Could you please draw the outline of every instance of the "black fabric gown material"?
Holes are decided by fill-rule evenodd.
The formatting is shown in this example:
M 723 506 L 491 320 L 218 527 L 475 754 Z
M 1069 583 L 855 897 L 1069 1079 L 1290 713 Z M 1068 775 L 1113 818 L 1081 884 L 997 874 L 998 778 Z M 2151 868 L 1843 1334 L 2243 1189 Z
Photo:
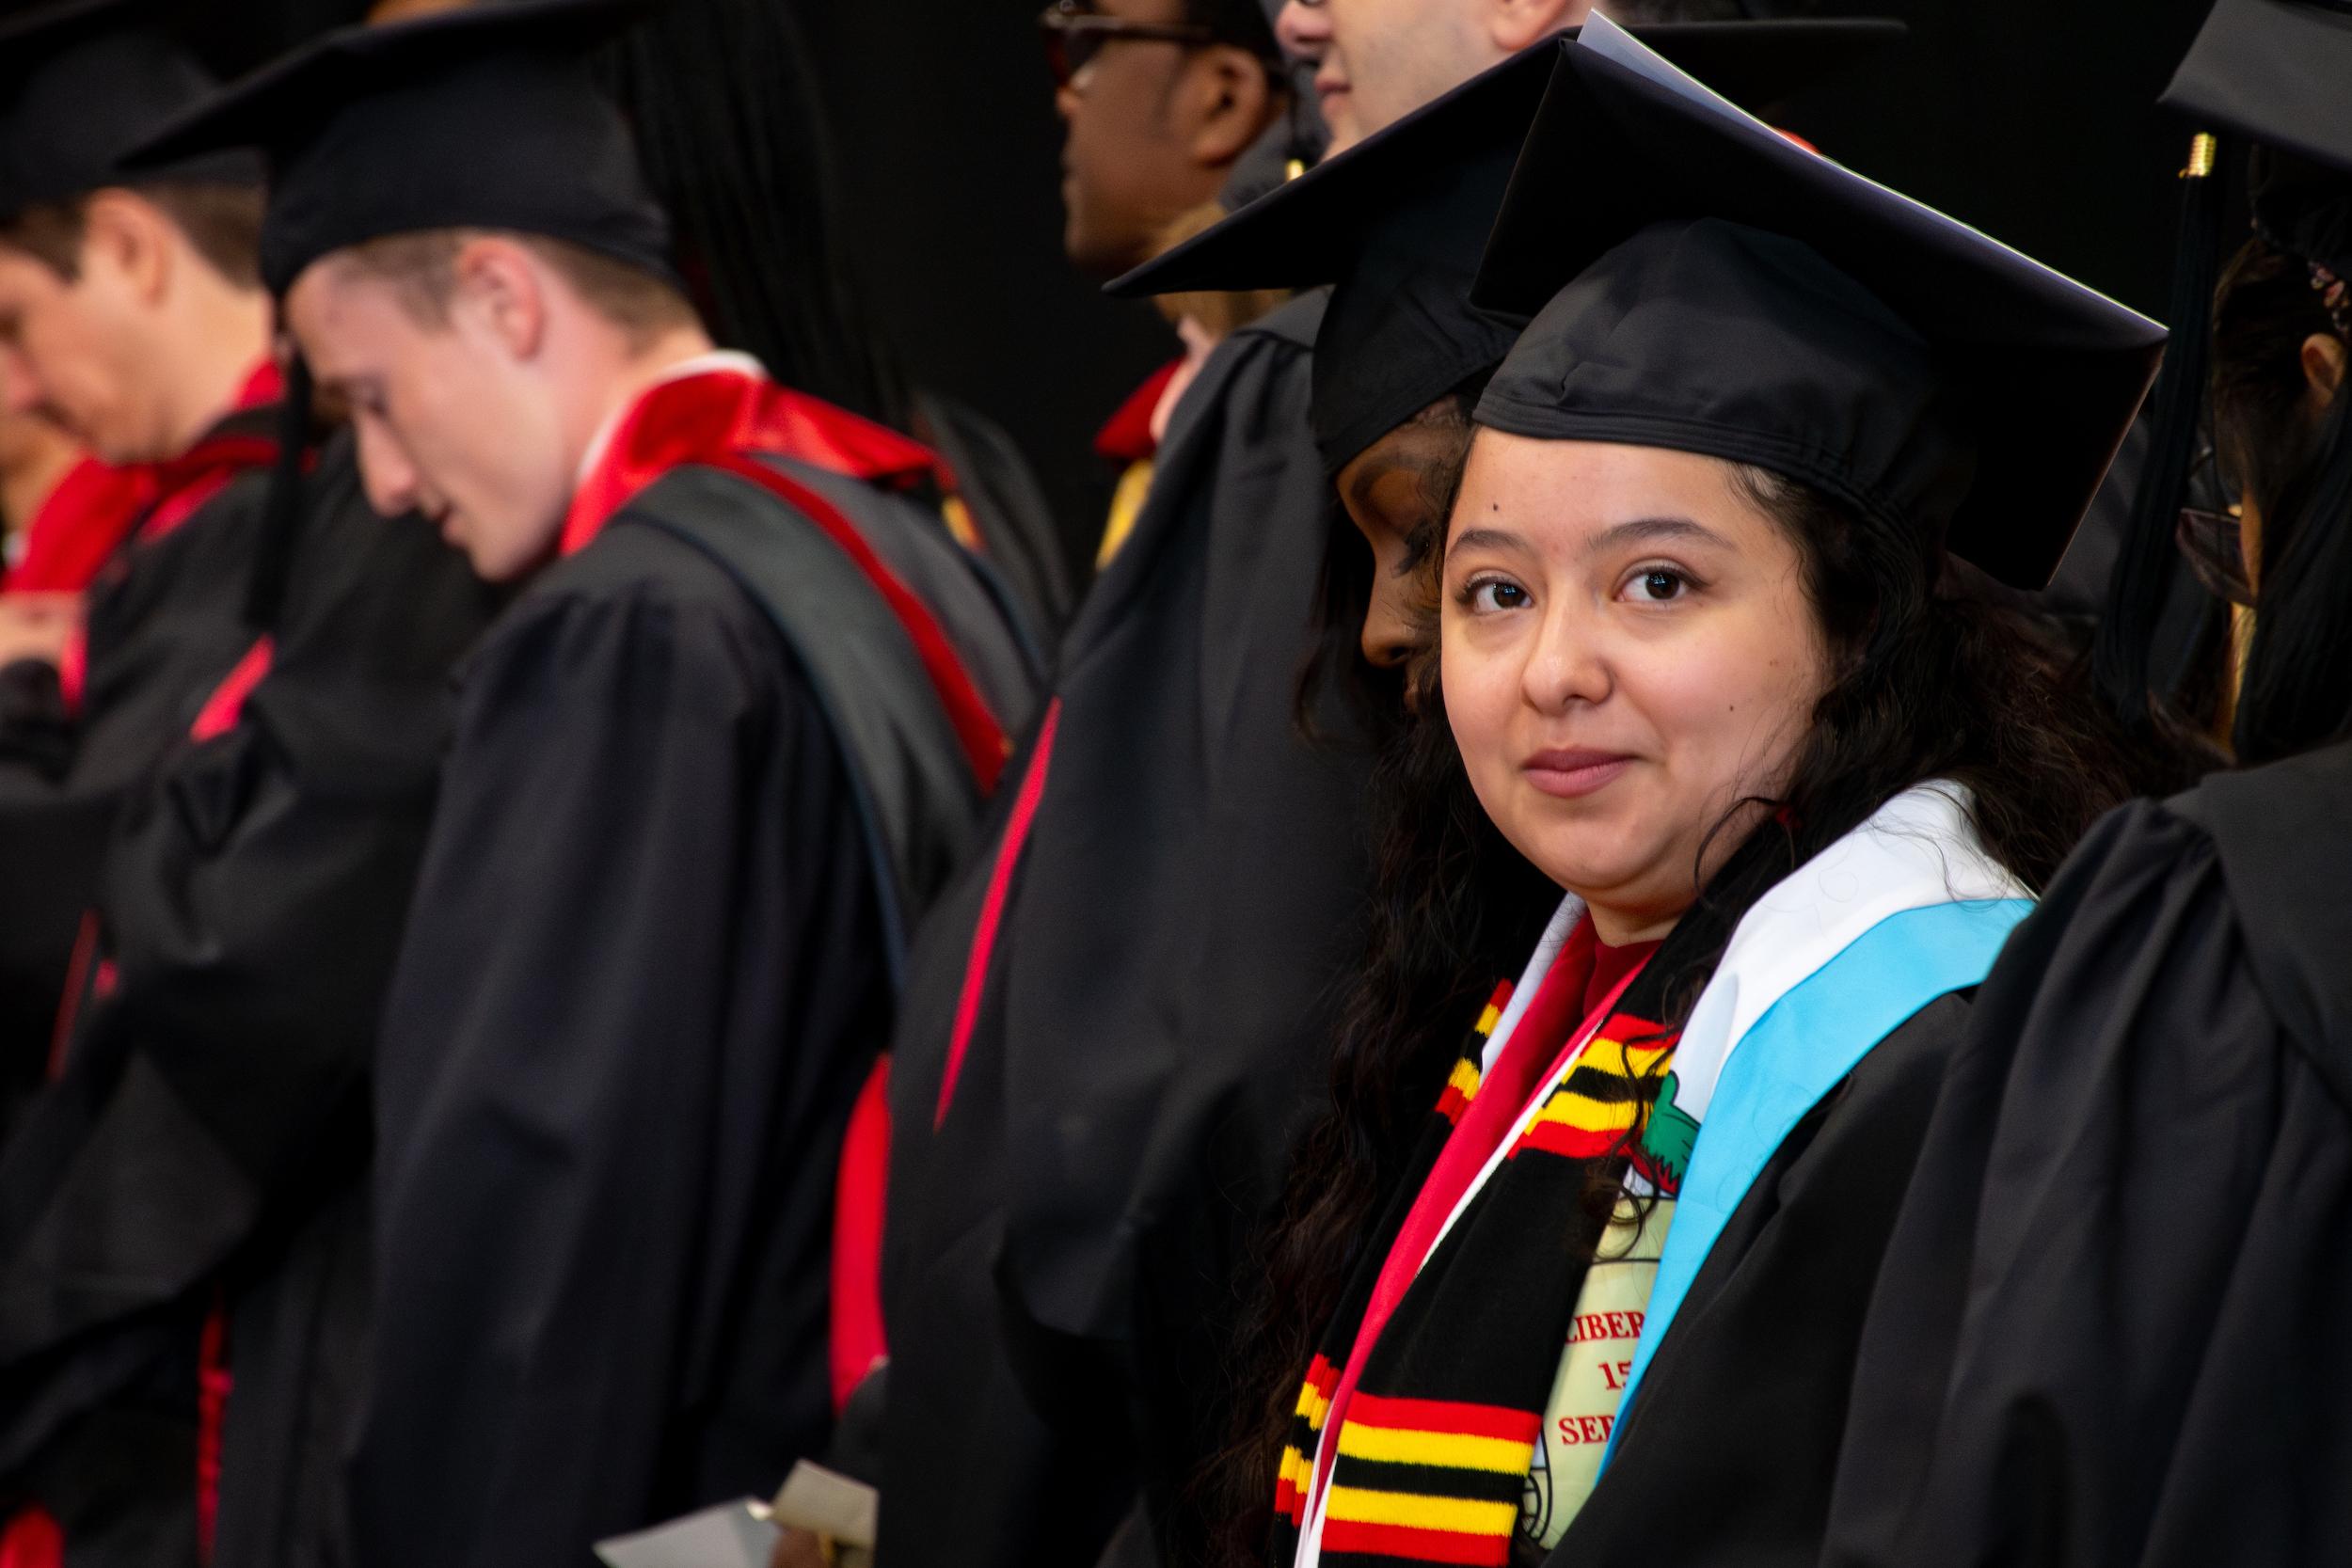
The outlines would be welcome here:
M 764 612 L 707 556 L 659 529 L 660 484 L 527 588 L 462 671 L 459 728 L 385 1027 L 378 1088 L 377 1272 L 385 1283 L 353 1488 L 361 1563 L 576 1568 L 596 1540 L 718 1500 L 772 1491 L 796 1457 L 818 1449 L 830 1421 L 826 1347 L 832 1179 L 849 1110 L 893 1016 L 876 882 L 842 756 L 813 692 Z
M 1616 1453 L 1561 1542 L 1543 1561 L 1559 1568 L 1660 1562 L 1789 1568 L 1817 1561 L 1845 1429 L 1859 1339 L 1883 1259 L 1946 1068 L 1973 1011 L 1967 991 L 1942 996 L 1883 1039 L 1788 1136 L 1727 1221 L 1663 1339 L 1618 1431 Z
M 64 1523 L 70 1568 L 194 1561 L 199 1338 L 207 1315 L 221 1314 L 224 1367 L 235 1383 L 221 1447 L 215 1564 L 296 1564 L 335 1560 L 339 1462 L 352 1408 L 364 1288 L 365 1080 L 380 1006 L 430 813 L 447 725 L 449 668 L 489 618 L 489 594 L 418 518 L 378 518 L 361 496 L 347 440 L 329 447 L 313 473 L 268 673 L 226 735 L 179 742 L 119 812 L 95 903 L 114 989 L 87 1004 L 59 1080 L 36 1101 L 0 1166 L 0 1498 L 40 1502 Z M 252 641 L 237 602 L 220 634 Z
M 107 832 L 126 793 L 185 732 L 198 705 L 253 641 L 239 615 L 261 528 L 267 473 L 259 469 L 237 478 L 160 538 L 131 532 L 88 590 L 87 676 L 78 710 L 69 716 L 54 669 L 27 661 L 0 672 L 0 885 L 8 894 L 0 902 L 0 1134 L 42 1076 L 81 918 L 93 904 Z M 232 414 L 206 437 L 273 435 L 275 409 Z
M 2152 1568 L 2352 1560 L 2352 964 L 2345 961 L 2344 888 L 2352 883 L 2352 747 L 2337 747 L 2115 812 L 2085 842 L 1991 975 L 1924 1148 L 1870 1324 L 1826 1562 Z
M 1325 1043 L 1369 877 L 1359 818 L 1365 758 L 1302 739 L 1293 708 L 1333 504 L 1306 423 L 1309 357 L 1320 296 L 1290 305 L 1221 344 L 1178 407 L 1136 529 L 1094 587 L 1063 647 L 1057 736 L 1041 801 L 1005 905 L 970 1043 L 944 1123 L 933 1129 L 966 964 L 1025 756 L 1009 768 L 993 832 L 919 945 L 893 1054 L 894 1152 L 884 1282 L 892 1350 L 881 1556 L 895 1566 L 1091 1563 L 1142 1493 L 1164 1552 L 1182 1561 L 1199 1550 L 1184 1488 L 1230 1434 L 1227 1362 L 1247 1247 L 1320 1085 Z

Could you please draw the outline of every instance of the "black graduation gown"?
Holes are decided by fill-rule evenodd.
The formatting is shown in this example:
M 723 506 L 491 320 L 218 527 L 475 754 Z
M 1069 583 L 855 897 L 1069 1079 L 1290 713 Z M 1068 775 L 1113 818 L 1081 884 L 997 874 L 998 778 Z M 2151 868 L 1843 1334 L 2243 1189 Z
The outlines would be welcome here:
M 1984 985 L 1977 1019 L 1931 1128 L 1869 1326 L 1827 1561 L 1842 1565 L 2310 1563 L 2352 1561 L 2352 965 L 2345 962 L 2344 889 L 2352 883 L 2352 747 L 2339 746 L 2112 813 L 2085 842 Z
M 954 473 L 957 495 L 970 510 L 980 539 L 980 556 L 1020 598 L 1030 625 L 1042 637 L 1054 639 L 1069 621 L 1073 596 L 1069 545 L 1025 454 L 1006 432 L 973 409 L 933 391 L 916 392 L 914 435 L 936 451 Z
M 29 660 L 0 671 L 0 1134 L 43 1074 L 82 916 L 91 905 L 107 831 L 125 793 L 184 732 L 198 702 L 230 671 L 252 640 L 240 618 L 252 554 L 261 531 L 267 471 L 259 467 L 238 477 L 159 538 L 138 524 L 102 569 L 87 593 L 87 674 L 78 707 L 70 715 L 54 668 Z M 278 420 L 274 407 L 232 413 L 207 434 L 205 440 L 268 437 Z
M 1785 1141 L 1731 1216 L 1693 1281 L 1619 1426 L 1616 1453 L 1564 1537 L 1545 1560 L 1555 1568 L 1645 1563 L 1785 1568 L 1816 1562 L 1847 1422 L 1847 1401 L 1866 1314 L 1947 1062 L 1961 1040 L 1972 1009 L 1969 991 L 1941 996 L 1881 1041 Z
M 826 1349 L 832 1180 L 850 1106 L 888 1034 L 894 1008 L 880 891 L 842 750 L 816 691 L 764 610 L 709 558 L 658 526 L 682 492 L 663 480 L 528 587 L 463 669 L 457 736 L 385 1025 L 378 1096 L 378 1308 L 372 1392 L 352 1476 L 360 1562 L 529 1568 L 586 1562 L 591 1542 L 722 1499 L 772 1491 L 796 1458 L 820 1447 L 831 1420 Z M 763 498 L 781 527 L 807 526 Z M 857 486 L 831 484 L 846 511 Z
M 1216 351 L 1176 411 L 1137 529 L 1094 587 L 1062 648 L 1055 745 L 1025 849 L 1014 864 L 972 1034 L 945 1120 L 933 1129 L 967 965 L 1026 757 L 1008 770 L 992 834 L 918 946 L 893 1052 L 894 1148 L 883 1279 L 891 1352 L 881 1554 L 893 1566 L 1090 1563 L 1142 1492 L 1180 1556 L 1197 1546 L 1182 1491 L 1230 1434 L 1227 1363 L 1248 1241 L 1275 1196 L 1292 1141 L 1319 1094 L 1332 1007 L 1354 953 L 1369 867 L 1359 820 L 1365 757 L 1302 738 L 1293 706 L 1333 502 L 1307 428 L 1309 350 L 1322 308 L 1315 295 L 1239 331 Z
M 337 1560 L 339 1463 L 353 1403 L 364 1292 L 365 1079 L 378 1011 L 434 797 L 452 663 L 486 622 L 491 599 L 462 561 L 416 518 L 378 518 L 364 501 L 347 437 L 336 440 L 311 474 L 267 673 L 224 735 L 180 741 L 128 795 L 113 827 L 95 902 L 111 990 L 87 1000 L 60 1076 L 35 1103 L 0 1164 L 0 1500 L 39 1502 L 63 1523 L 71 1568 L 195 1561 L 201 1361 L 209 1321 L 215 1369 L 234 1385 L 206 1452 L 217 1461 L 215 1564 L 306 1564 Z M 253 641 L 238 595 L 217 635 Z

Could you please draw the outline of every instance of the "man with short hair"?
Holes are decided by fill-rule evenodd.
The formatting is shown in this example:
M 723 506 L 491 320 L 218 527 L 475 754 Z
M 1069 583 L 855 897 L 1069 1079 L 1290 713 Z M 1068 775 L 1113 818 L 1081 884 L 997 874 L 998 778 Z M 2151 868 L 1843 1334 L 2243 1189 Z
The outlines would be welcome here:
M 225 676 L 248 641 L 233 615 L 179 614 L 232 594 L 258 513 L 276 372 L 268 364 L 269 306 L 251 270 L 260 198 L 247 169 L 214 160 L 132 184 L 113 166 L 115 157 L 207 84 L 199 68 L 167 38 L 49 8 L 6 24 L 3 98 L 9 144 L 39 151 L 14 158 L 0 183 L 0 349 L 11 410 L 56 422 L 110 465 L 175 463 L 146 505 L 147 524 L 98 593 L 89 633 L 20 643 L 0 673 L 0 881 L 12 890 L 0 938 L 0 1046 L 12 1074 L 38 1073 L 66 976 L 76 924 L 92 899 L 98 855 L 115 802 L 178 733 L 174 717 L 192 692 Z M 247 216 L 243 255 L 208 221 L 204 245 L 190 215 L 241 205 Z M 98 91 L 117 96 L 104 114 L 88 107 Z M 51 134 L 71 116 L 72 135 Z
M 1281 130 L 1292 98 L 1267 12 L 1259 0 L 1057 0 L 1040 16 L 1056 84 L 1056 107 L 1067 129 L 1063 157 L 1064 247 L 1074 267 L 1097 280 L 1119 276 L 1221 214 L 1217 201 L 1254 148 Z M 1151 483 L 1154 457 L 1175 405 L 1216 343 L 1239 320 L 1173 313 L 1183 353 L 1146 379 L 1104 424 L 1094 444 L 1118 474 L 1108 517 L 1095 555 L 1098 567 L 1116 554 L 1135 524 Z
M 373 1350 L 351 1480 L 355 1546 L 360 1563 L 570 1568 L 601 1538 L 775 1485 L 830 1426 L 828 1268 L 835 1163 L 854 1100 L 889 1029 L 905 935 L 961 847 L 1029 705 L 1030 671 L 998 604 L 937 521 L 890 492 L 930 467 L 924 448 L 774 383 L 746 356 L 716 352 L 673 274 L 666 217 L 646 189 L 626 122 L 583 61 L 627 9 L 603 0 L 457 9 L 330 34 L 215 101 L 153 151 L 260 144 L 272 164 L 262 267 L 311 370 L 350 406 L 368 493 L 380 509 L 416 509 L 515 597 L 460 670 L 456 731 L 377 1055 Z
M 204 156 L 133 171 L 125 154 L 213 84 L 147 4 L 74 0 L 15 15 L 0 33 L 0 344 L 11 406 L 55 420 L 103 459 L 126 465 L 136 494 L 88 588 L 87 626 L 56 660 L 20 658 L 0 673 L 0 1044 L 16 1077 L 39 1083 L 0 1160 L 0 1560 L 53 1539 L 72 1563 L 315 1562 L 332 1530 L 328 1488 L 346 1419 L 361 1238 L 354 1178 L 364 1155 L 364 1068 L 433 791 L 449 667 L 484 621 L 485 595 L 462 560 L 418 529 L 375 516 L 358 494 L 348 443 L 284 418 L 258 259 L 262 206 L 251 160 Z
M 1059 0 L 1042 17 L 1057 81 L 1056 108 L 1068 129 L 1063 156 L 1064 249 L 1080 271 L 1100 278 L 1118 276 L 1158 252 L 1171 225 L 1216 198 L 1235 166 L 1287 105 L 1277 45 L 1257 0 Z

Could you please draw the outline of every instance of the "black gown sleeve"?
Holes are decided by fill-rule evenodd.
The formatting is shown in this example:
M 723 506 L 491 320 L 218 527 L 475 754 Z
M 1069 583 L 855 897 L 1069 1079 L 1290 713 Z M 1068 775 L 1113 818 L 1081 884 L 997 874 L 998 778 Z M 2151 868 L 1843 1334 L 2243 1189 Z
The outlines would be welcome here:
M 387 1021 L 379 1072 L 376 1351 L 355 1472 L 355 1526 L 364 1563 L 577 1568 L 596 1539 L 720 1498 L 773 1489 L 795 1456 L 820 1444 L 828 1414 L 824 1322 L 832 1175 L 849 1106 L 888 1024 L 876 903 L 843 766 L 812 697 L 750 611 L 635 589 L 532 594 L 475 660 Z
M 1824 1560 L 1834 1564 L 2167 1565 L 2352 1560 L 2352 1516 L 2338 1479 L 2352 1471 L 2352 1349 L 2341 1328 L 2352 1309 L 2352 1250 L 2341 1243 L 2352 1201 L 2352 1143 L 2343 1103 L 2285 1035 L 2249 964 L 2245 932 L 2211 840 L 2165 806 L 2136 804 L 2098 828 L 2003 954 L 1931 1129 L 1871 1320 Z

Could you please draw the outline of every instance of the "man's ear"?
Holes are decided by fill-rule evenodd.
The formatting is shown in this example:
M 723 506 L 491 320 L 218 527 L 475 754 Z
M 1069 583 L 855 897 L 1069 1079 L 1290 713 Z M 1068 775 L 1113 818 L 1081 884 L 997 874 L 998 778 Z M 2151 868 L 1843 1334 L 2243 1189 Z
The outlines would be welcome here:
M 1244 49 L 1217 44 L 1196 52 L 1186 65 L 1183 90 L 1189 124 L 1186 144 L 1193 160 L 1205 168 L 1223 168 L 1236 162 L 1264 131 L 1278 106 L 1276 87 L 1264 64 Z
M 1606 8 L 1591 0 L 1481 0 L 1486 13 L 1488 39 L 1503 55 L 1516 55 L 1568 26 L 1582 24 L 1594 11 Z
M 525 245 L 509 238 L 492 235 L 470 238 L 461 247 L 453 265 L 452 316 L 470 320 L 493 337 L 510 356 L 522 361 L 535 357 L 544 346 L 548 328 L 548 293 L 537 260 Z
M 135 298 L 149 305 L 161 300 L 171 284 L 178 257 L 173 242 L 178 236 L 173 224 L 154 204 L 127 190 L 104 189 L 92 194 L 84 204 L 80 273 L 85 277 L 100 275 Z
M 2347 366 L 2347 346 L 2342 340 L 2326 333 L 2315 333 L 2306 339 L 2300 350 L 2300 360 L 2315 413 L 2324 413 L 2343 387 Z

